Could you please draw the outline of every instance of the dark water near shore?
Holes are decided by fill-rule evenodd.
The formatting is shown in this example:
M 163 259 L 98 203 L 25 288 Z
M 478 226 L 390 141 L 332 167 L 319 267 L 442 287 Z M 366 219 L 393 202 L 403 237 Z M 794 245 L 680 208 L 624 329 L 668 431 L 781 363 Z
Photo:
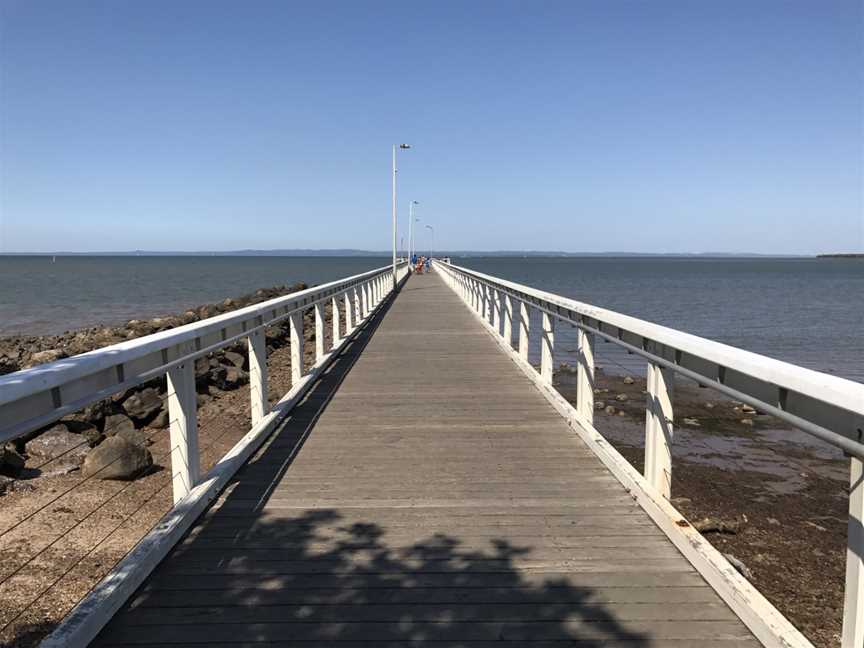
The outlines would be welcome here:
M 864 261 L 853 259 L 727 259 L 551 258 L 478 257 L 453 259 L 454 263 L 822 371 L 864 381 Z M 353 257 L 58 257 L 52 265 L 50 257 L 0 257 L 0 334 L 47 334 L 97 324 L 120 324 L 131 318 L 156 316 L 254 291 L 260 287 L 301 282 L 317 284 L 388 264 L 387 258 Z M 600 345 L 598 351 L 610 369 L 633 360 L 608 345 Z M 564 360 L 571 338 L 563 329 L 560 333 Z

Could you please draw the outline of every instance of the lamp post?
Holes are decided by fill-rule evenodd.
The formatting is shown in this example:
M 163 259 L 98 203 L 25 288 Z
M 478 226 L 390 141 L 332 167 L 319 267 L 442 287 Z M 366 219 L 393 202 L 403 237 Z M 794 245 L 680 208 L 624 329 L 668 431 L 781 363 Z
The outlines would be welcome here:
M 396 261 L 397 247 L 397 150 L 401 149 L 403 150 L 412 148 L 407 144 L 394 145 L 392 151 L 392 271 L 393 289 L 395 293 L 397 286 L 397 263 Z
M 430 261 L 432 259 L 432 255 L 434 244 L 434 228 L 430 225 L 425 225 L 426 228 L 430 229 L 430 240 L 429 257 Z
M 409 246 L 408 255 L 409 265 L 413 258 L 414 238 L 413 232 L 414 228 L 413 226 L 415 221 L 414 212 L 414 207 L 420 203 L 417 201 L 411 201 L 409 208 Z

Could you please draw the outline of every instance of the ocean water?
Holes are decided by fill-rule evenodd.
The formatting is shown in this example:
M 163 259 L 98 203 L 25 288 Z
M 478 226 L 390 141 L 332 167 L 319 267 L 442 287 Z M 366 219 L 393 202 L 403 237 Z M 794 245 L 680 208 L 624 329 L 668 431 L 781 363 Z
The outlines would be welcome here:
M 452 258 L 453 263 L 677 329 L 816 370 L 864 382 L 864 259 L 624 258 Z M 611 342 L 597 344 L 598 361 L 605 369 L 642 373 L 644 365 L 636 356 L 629 355 Z M 556 332 L 556 348 L 561 347 L 560 359 L 575 361 L 575 332 L 561 326 Z
M 807 367 L 864 382 L 864 261 L 853 259 L 775 259 L 491 257 L 452 258 L 454 263 Z M 253 291 L 258 288 L 301 281 L 313 285 L 386 265 L 390 259 L 365 257 L 58 257 L 53 264 L 50 257 L 0 257 L 0 335 L 53 333 L 96 324 L 119 324 L 133 318 L 158 316 Z M 599 344 L 597 357 L 609 368 L 634 368 L 639 363 L 610 344 Z M 566 362 L 576 347 L 573 332 L 561 327 L 557 333 L 561 360 Z

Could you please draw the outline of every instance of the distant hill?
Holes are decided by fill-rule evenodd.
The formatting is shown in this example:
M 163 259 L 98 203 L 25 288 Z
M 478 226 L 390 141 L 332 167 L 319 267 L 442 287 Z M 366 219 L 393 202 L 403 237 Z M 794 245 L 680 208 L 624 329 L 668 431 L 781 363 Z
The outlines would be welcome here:
M 855 258 L 864 259 L 864 253 L 834 253 L 832 254 L 823 254 L 817 255 L 817 258 Z

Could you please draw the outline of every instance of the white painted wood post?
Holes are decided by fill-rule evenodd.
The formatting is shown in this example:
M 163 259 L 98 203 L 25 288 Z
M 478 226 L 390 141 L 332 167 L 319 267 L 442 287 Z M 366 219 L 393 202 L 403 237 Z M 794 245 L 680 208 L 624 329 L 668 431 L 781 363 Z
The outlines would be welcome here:
M 850 466 L 849 513 L 847 539 L 845 594 L 841 648 L 861 648 L 864 644 L 864 462 L 852 456 Z
M 492 313 L 493 326 L 497 334 L 501 336 L 501 308 L 502 306 L 500 292 L 497 290 L 492 290 L 493 296 L 493 315 Z
M 595 372 L 594 351 L 595 339 L 594 335 L 579 328 L 577 332 L 577 376 L 576 381 L 577 397 L 576 408 L 578 415 L 593 426 Z
M 369 312 L 370 308 L 369 288 L 368 283 L 364 283 L 361 287 L 361 319 L 365 319 Z
M 303 312 L 299 310 L 294 312 L 289 316 L 290 332 L 290 353 L 292 384 L 296 384 L 302 378 L 304 371 L 304 347 L 303 324 Z
M 543 311 L 542 318 L 541 357 L 541 368 L 540 375 L 542 380 L 547 384 L 551 385 L 553 381 L 554 361 L 554 319 L 547 313 Z
M 511 297 L 505 293 L 504 300 L 504 332 L 503 330 L 504 339 L 507 345 L 508 349 L 512 349 L 513 312 L 513 306 Z
M 250 334 L 247 339 L 249 363 L 250 396 L 251 414 L 251 423 L 254 428 L 269 412 L 267 363 L 266 344 L 266 336 L 263 329 L 258 329 Z
M 480 313 L 481 311 L 480 299 L 479 288 L 477 282 L 471 279 L 472 308 L 475 312 Z
M 518 344 L 519 348 L 519 355 L 523 361 L 528 362 L 530 323 L 530 316 L 528 306 L 524 301 L 520 301 L 520 311 L 519 334 Z
M 647 370 L 647 390 L 644 477 L 664 498 L 669 499 L 671 495 L 671 473 L 672 469 L 671 450 L 673 439 L 673 420 L 672 399 L 674 388 L 674 372 L 649 362 Z
M 361 311 L 360 290 L 356 285 L 353 289 L 353 303 L 354 301 L 353 310 L 353 327 L 356 328 L 359 324 L 362 318 L 361 315 Z
M 172 484 L 173 488 L 173 500 L 175 504 L 188 494 L 200 479 L 200 464 L 197 423 L 197 395 L 195 385 L 195 360 L 190 360 L 168 370 L 167 375 L 168 403 L 170 428 Z
M 491 323 L 492 310 L 493 306 L 492 301 L 492 291 L 488 285 L 484 285 L 484 319 L 487 323 Z
M 319 301 L 314 304 L 315 330 L 316 362 L 319 362 L 323 357 L 325 352 L 324 343 L 324 319 L 323 304 Z
M 349 291 L 346 291 L 343 296 L 345 315 L 345 327 L 346 335 L 350 334 L 353 328 L 353 324 L 352 311 L 353 311 L 352 298 Z
M 332 335 L 332 341 L 331 348 L 337 347 L 341 339 L 339 301 L 338 296 L 333 296 L 331 302 L 331 313 Z

